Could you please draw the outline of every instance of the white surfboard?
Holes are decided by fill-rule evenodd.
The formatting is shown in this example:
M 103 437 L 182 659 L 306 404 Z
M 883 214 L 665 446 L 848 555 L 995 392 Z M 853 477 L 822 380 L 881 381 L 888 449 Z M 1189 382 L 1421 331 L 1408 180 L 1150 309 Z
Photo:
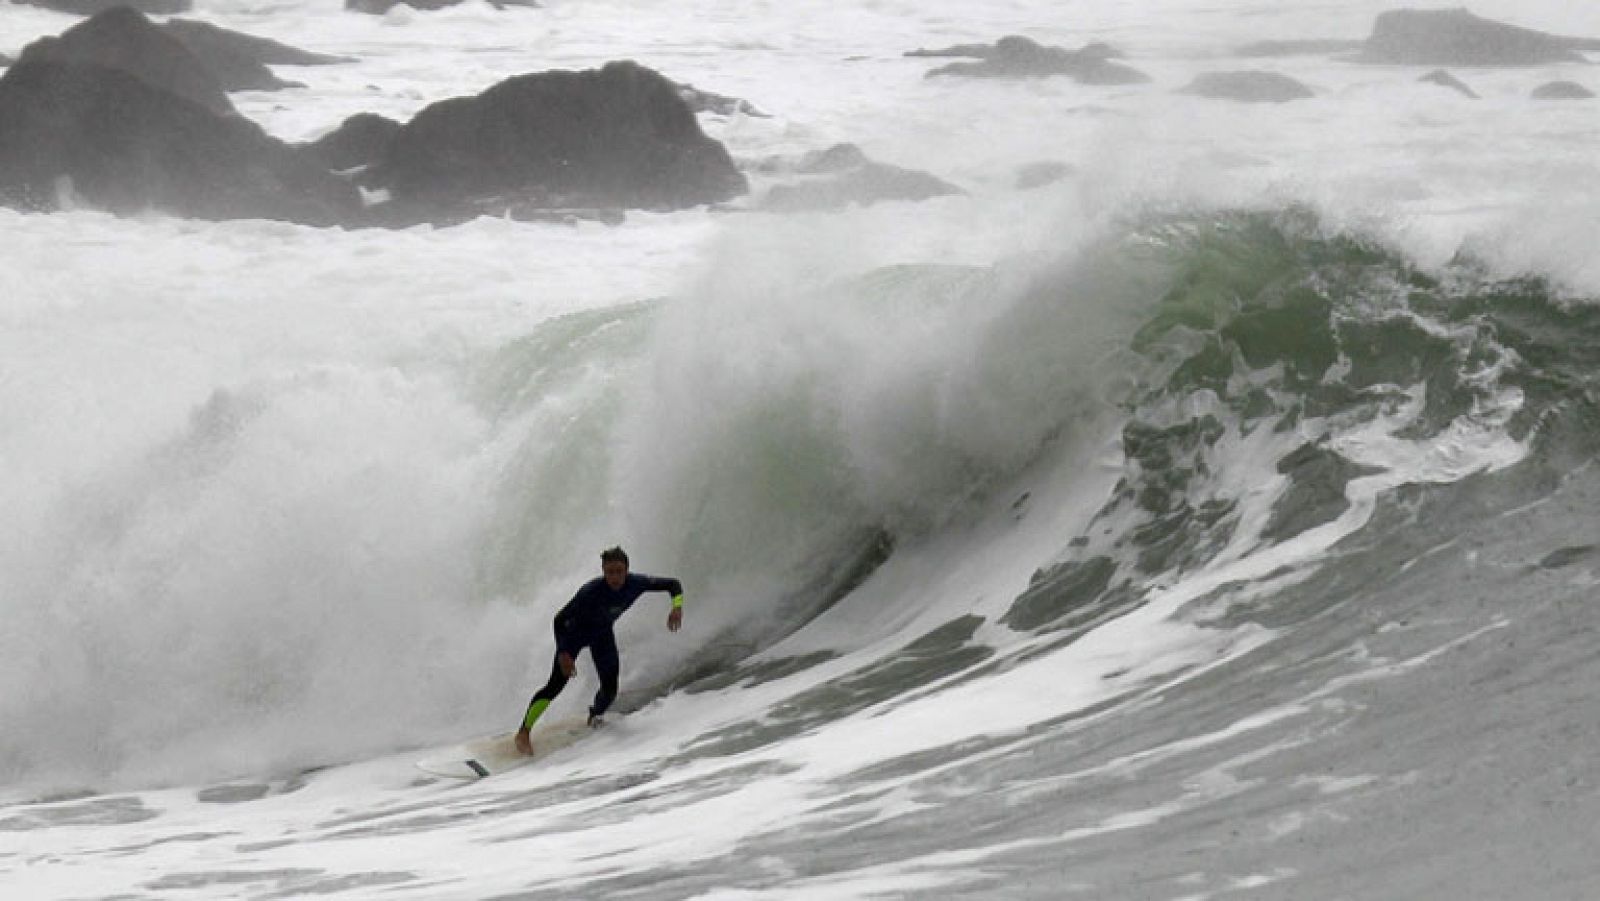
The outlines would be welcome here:
M 447 749 L 438 754 L 419 761 L 415 764 L 417 768 L 431 775 L 464 780 L 477 780 L 528 764 L 568 746 L 592 732 L 585 719 L 580 717 L 538 725 L 531 734 L 533 752 L 530 756 L 519 753 L 515 746 L 513 732 L 480 739 Z

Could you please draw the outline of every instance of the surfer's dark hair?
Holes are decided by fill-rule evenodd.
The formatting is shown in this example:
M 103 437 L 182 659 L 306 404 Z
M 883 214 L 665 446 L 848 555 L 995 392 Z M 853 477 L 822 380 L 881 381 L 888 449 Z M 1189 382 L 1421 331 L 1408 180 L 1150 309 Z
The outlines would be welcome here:
M 602 565 L 613 562 L 620 562 L 626 567 L 631 565 L 627 554 L 619 545 L 602 551 L 600 556 Z

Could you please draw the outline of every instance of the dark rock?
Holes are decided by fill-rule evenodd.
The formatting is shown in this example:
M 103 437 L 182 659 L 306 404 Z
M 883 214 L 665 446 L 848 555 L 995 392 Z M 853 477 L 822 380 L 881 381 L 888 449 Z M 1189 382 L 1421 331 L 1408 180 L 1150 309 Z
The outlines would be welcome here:
M 1253 58 L 1271 58 L 1302 55 L 1326 55 L 1359 51 L 1366 45 L 1363 40 L 1323 39 L 1300 39 L 1298 40 L 1269 40 L 1256 42 L 1239 47 L 1235 52 L 1238 56 Z
M 421 11 L 433 11 L 458 5 L 465 0 L 345 0 L 345 9 L 349 11 L 379 15 L 384 14 L 396 6 L 405 5 Z M 541 5 L 536 0 L 489 0 L 496 9 L 503 9 L 510 6 L 537 8 Z
M 1269 102 L 1278 103 L 1315 96 L 1309 88 L 1295 79 L 1278 73 L 1254 71 L 1203 73 L 1180 92 L 1212 98 L 1254 103 Z
M 975 44 L 954 45 L 940 49 L 932 49 L 920 48 L 916 50 L 906 52 L 904 56 L 918 58 L 974 58 L 985 59 L 995 52 L 995 44 Z
M 930 71 L 926 77 L 954 76 L 958 77 L 1022 79 L 1066 75 L 1084 84 L 1113 85 L 1144 83 L 1150 80 L 1148 76 L 1130 67 L 1111 61 L 1119 53 L 1108 45 L 1096 42 L 1076 51 L 1041 45 L 1027 38 L 1013 35 L 1002 38 L 992 46 L 976 45 L 960 45 L 940 51 L 916 51 L 909 55 L 936 56 L 970 56 L 978 58 L 979 62 L 950 64 Z
M 233 113 L 234 109 L 218 80 L 206 66 L 176 38 L 164 32 L 139 12 L 126 7 L 118 7 L 96 15 L 70 28 L 59 36 L 43 38 L 23 48 L 20 63 L 50 61 L 87 64 L 122 71 L 157 89 L 188 99 L 216 113 Z
M 1030 39 L 1019 36 L 1008 36 L 992 44 L 960 44 L 938 49 L 922 49 L 906 52 L 904 56 L 920 58 L 954 58 L 996 59 L 1008 56 L 1026 57 L 1035 55 L 1042 51 L 1080 56 L 1087 59 L 1109 59 L 1124 58 L 1125 54 L 1113 46 L 1103 42 L 1091 42 L 1074 54 L 1061 48 L 1045 47 Z
M 1433 84 L 1452 89 L 1470 98 L 1477 99 L 1479 97 L 1471 88 L 1447 71 L 1441 69 L 1432 71 L 1418 79 L 1420 82 Z
M 1595 98 L 1596 94 L 1580 84 L 1570 81 L 1556 81 L 1540 86 L 1533 91 L 1531 96 L 1535 99 L 1588 99 Z
M 162 27 L 199 55 L 204 50 L 244 57 L 265 65 L 321 66 L 359 62 L 356 58 L 308 51 L 270 39 L 224 29 L 206 22 L 173 18 Z
M 1365 63 L 1433 66 L 1529 66 L 1560 62 L 1584 61 L 1580 51 L 1600 49 L 1600 41 L 1557 36 L 1479 18 L 1465 9 L 1439 10 L 1404 9 L 1380 14 L 1357 59 Z
M 301 149 L 311 157 L 332 170 L 348 170 L 369 165 L 382 158 L 391 140 L 401 130 L 401 123 L 376 114 L 360 113 L 348 118 L 334 131 L 313 142 L 300 145 Z
M 1078 51 L 1078 57 L 1085 59 L 1095 59 L 1106 60 L 1127 58 L 1125 54 L 1112 45 L 1098 41 L 1087 44 Z
M 858 145 L 847 143 L 839 143 L 819 152 L 809 155 L 796 167 L 797 171 L 806 174 L 835 174 L 857 170 L 871 164 L 870 160 Z
M 124 215 L 154 210 L 203 219 L 264 218 L 323 225 L 348 221 L 360 213 L 357 189 L 237 115 L 224 115 L 116 69 L 52 60 L 23 60 L 0 77 L 0 203 L 24 209 L 48 210 L 80 203 Z
M 785 212 L 835 210 L 854 205 L 867 205 L 887 201 L 921 201 L 935 197 L 962 193 L 960 189 L 930 174 L 870 161 L 859 148 L 851 144 L 839 144 L 804 161 L 795 171 L 806 176 L 815 176 L 796 183 L 774 186 L 759 204 L 761 209 Z
M 1018 172 L 1015 185 L 1018 190 L 1028 190 L 1044 186 L 1058 181 L 1072 174 L 1076 170 L 1069 164 L 1053 161 L 1043 161 L 1026 165 Z
M 378 15 L 386 13 L 395 6 L 406 5 L 418 10 L 431 11 L 451 7 L 464 1 L 462 0 L 345 0 L 345 9 L 350 11 Z
M 159 27 L 168 34 L 177 39 L 213 73 L 225 90 L 274 90 L 302 85 L 281 79 L 269 69 L 267 65 L 324 65 L 356 61 L 351 58 L 312 53 L 271 40 L 224 29 L 208 23 L 181 19 L 174 19 Z
M 120 7 L 127 7 L 149 15 L 168 15 L 188 12 L 192 7 L 192 0 L 11 0 L 15 2 L 80 16 L 92 16 Z
M 719 115 L 729 116 L 737 114 L 760 118 L 770 118 L 769 114 L 764 113 L 746 100 L 729 97 L 698 89 L 689 84 L 684 83 L 677 85 L 680 96 L 693 112 L 697 114 L 707 112 Z
M 161 28 L 181 43 L 210 71 L 224 91 L 255 90 L 269 91 L 304 86 L 280 78 L 259 61 L 239 52 L 207 31 L 186 27 L 172 28 L 176 21 Z M 218 32 L 222 30 L 202 23 L 183 23 L 187 25 L 200 25 L 204 28 Z
M 540 72 L 508 79 L 475 96 L 449 99 L 426 107 L 394 136 L 382 161 L 370 169 L 363 184 L 390 190 L 398 211 L 427 218 L 472 209 L 493 213 L 513 205 L 541 208 L 679 208 L 727 200 L 749 189 L 722 144 L 706 136 L 674 84 L 656 72 L 631 61 L 609 63 L 600 70 Z
M 1098 86 L 1115 86 L 1150 83 L 1150 77 L 1137 69 L 1105 59 L 1091 58 L 1083 58 L 1081 67 L 1069 74 L 1076 81 L 1082 84 Z

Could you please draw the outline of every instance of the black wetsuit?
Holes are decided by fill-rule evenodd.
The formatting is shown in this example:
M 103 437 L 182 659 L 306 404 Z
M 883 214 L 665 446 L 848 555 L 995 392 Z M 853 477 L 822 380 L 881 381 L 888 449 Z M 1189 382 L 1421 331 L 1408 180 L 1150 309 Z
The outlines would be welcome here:
M 675 597 L 682 594 L 682 584 L 676 579 L 630 573 L 621 588 L 612 590 L 603 578 L 596 578 L 582 586 L 575 595 L 558 613 L 554 620 L 557 654 L 549 681 L 534 697 L 532 703 L 554 700 L 569 680 L 560 667 L 559 656 L 563 651 L 575 658 L 584 647 L 589 648 L 600 679 L 600 686 L 589 712 L 597 717 L 604 713 L 615 698 L 618 690 L 619 657 L 612 625 L 646 591 L 664 591 Z

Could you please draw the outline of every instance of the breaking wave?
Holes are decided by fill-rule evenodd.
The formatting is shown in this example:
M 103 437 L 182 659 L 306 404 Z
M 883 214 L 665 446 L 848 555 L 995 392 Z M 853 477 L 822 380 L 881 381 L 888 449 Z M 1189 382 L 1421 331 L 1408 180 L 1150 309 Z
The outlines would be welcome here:
M 518 707 L 541 660 L 548 619 L 598 549 L 623 537 L 642 569 L 671 571 L 693 586 L 698 650 L 640 648 L 635 707 L 672 688 L 729 685 L 774 665 L 770 649 L 827 614 L 902 549 L 946 540 L 996 509 L 1039 519 L 1027 489 L 1043 470 L 1106 485 L 1068 533 L 1027 536 L 1045 551 L 1025 589 L 913 651 L 953 672 L 979 663 L 967 640 L 985 619 L 1017 635 L 1073 639 L 1190 582 L 1213 616 L 1289 617 L 1216 573 L 1269 578 L 1329 560 L 1360 530 L 1405 528 L 1376 511 L 1408 491 L 1499 478 L 1507 505 L 1522 504 L 1594 452 L 1597 314 L 1536 277 L 1497 279 L 1465 257 L 1425 271 L 1376 238 L 1333 230 L 1304 209 L 1153 216 L 1041 258 L 990 266 L 897 266 L 817 281 L 755 239 L 732 239 L 697 287 L 681 296 L 568 314 L 482 351 L 416 366 L 323 367 L 216 388 L 177 429 L 85 474 L 63 472 L 53 493 L 6 489 L 20 504 L 3 548 L 0 780 L 33 784 L 144 782 L 321 765 L 498 725 Z M 883 602 L 909 612 L 927 599 L 913 592 Z M 829 658 L 838 647 L 778 668 Z

